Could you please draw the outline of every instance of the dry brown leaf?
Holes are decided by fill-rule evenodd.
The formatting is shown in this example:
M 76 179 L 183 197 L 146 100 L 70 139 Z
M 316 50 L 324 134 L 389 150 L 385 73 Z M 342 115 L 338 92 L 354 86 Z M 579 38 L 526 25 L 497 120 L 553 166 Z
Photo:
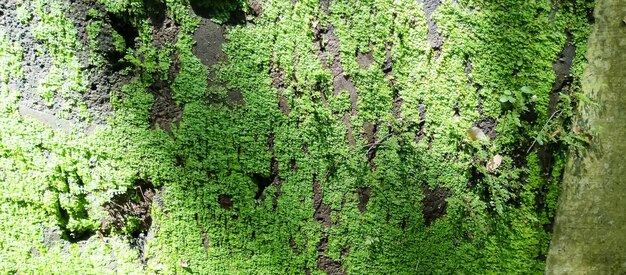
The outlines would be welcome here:
M 179 265 L 184 268 L 188 268 L 189 265 L 188 265 L 187 261 L 183 259 L 179 259 L 178 262 Z
M 503 159 L 501 155 L 497 154 L 491 160 L 490 159 L 486 165 L 487 170 L 491 173 L 495 171 L 501 164 Z
M 574 127 L 573 130 L 576 134 L 582 135 L 586 137 L 590 143 L 593 139 L 593 136 L 589 133 L 584 130 L 584 129 L 578 127 Z

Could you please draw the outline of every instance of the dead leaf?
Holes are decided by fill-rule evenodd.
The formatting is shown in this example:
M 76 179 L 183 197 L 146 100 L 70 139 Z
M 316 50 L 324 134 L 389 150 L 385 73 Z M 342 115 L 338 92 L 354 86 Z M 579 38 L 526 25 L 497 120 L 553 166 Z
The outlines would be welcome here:
M 184 268 L 188 268 L 189 265 L 188 265 L 187 261 L 183 259 L 179 259 L 178 262 L 179 265 Z
M 467 133 L 471 139 L 471 140 L 475 141 L 476 140 L 489 140 L 489 137 L 485 135 L 481 128 L 475 127 L 471 127 L 471 128 L 467 130 Z
M 495 171 L 501 164 L 503 159 L 501 155 L 497 154 L 491 160 L 490 159 L 486 165 L 487 170 L 491 173 Z
M 576 134 L 582 135 L 586 137 L 590 143 L 593 139 L 593 136 L 589 133 L 585 131 L 585 130 L 578 127 L 574 127 L 573 130 Z

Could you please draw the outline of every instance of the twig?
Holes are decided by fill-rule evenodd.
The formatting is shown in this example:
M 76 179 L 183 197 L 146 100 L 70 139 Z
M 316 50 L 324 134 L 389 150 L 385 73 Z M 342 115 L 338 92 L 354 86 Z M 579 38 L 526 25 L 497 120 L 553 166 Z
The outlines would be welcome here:
M 548 124 L 556 115 L 561 113 L 564 110 L 559 110 L 559 111 L 552 114 L 546 122 L 542 128 L 539 133 L 543 132 L 545 128 L 546 128 Z M 535 137 L 534 141 L 528 149 L 526 153 L 527 154 L 530 152 L 536 143 L 537 141 L 537 137 Z
M 388 133 L 388 134 L 384 136 L 384 137 L 379 140 L 378 140 L 373 143 L 367 145 L 364 147 L 368 147 L 368 149 L 365 154 L 367 156 L 369 155 L 371 151 L 375 149 L 376 147 L 380 146 L 382 142 L 383 142 L 387 139 L 392 135 L 392 133 Z

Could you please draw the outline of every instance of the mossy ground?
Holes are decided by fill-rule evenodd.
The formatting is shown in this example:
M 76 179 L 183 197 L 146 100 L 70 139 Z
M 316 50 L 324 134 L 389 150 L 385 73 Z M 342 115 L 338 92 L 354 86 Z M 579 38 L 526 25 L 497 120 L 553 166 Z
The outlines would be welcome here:
M 0 33 L 0 163 L 0 249 L 1 272 L 40 273 L 114 273 L 287 274 L 348 272 L 354 274 L 543 273 L 561 172 L 568 148 L 584 138 L 569 125 L 585 60 L 589 4 L 573 1 L 444 1 L 431 16 L 444 40 L 442 46 L 434 49 L 428 41 L 428 19 L 418 1 L 301 1 L 275 0 L 259 1 L 260 13 L 247 18 L 248 23 L 226 27 L 225 61 L 209 69 L 192 53 L 194 32 L 200 22 L 184 0 L 159 1 L 179 29 L 174 40 L 155 45 L 153 7 L 141 1 L 109 0 L 90 1 L 106 12 L 90 11 L 89 49 L 77 42 L 77 27 L 64 16 L 74 8 L 63 1 L 16 1 L 19 12 L 39 43 L 25 46 Z M 81 130 L 90 123 L 89 112 L 83 111 L 70 132 L 52 129 L 18 112 L 22 91 L 11 88 L 11 79 L 23 78 L 22 46 L 39 47 L 54 60 L 48 77 L 42 82 L 40 95 L 44 101 L 62 97 L 68 113 L 81 105 L 80 97 L 90 85 L 81 71 L 77 51 L 89 51 L 91 65 L 101 66 L 106 58 L 93 47 L 98 46 L 97 33 L 107 22 L 107 14 L 123 16 L 138 33 L 132 48 L 120 32 L 114 47 L 130 83 L 110 95 L 112 114 L 87 135 Z M 159 191 L 159 201 L 153 201 L 151 230 L 136 233 L 130 216 L 128 226 L 103 235 L 97 232 L 107 215 L 102 206 L 114 196 L 134 187 L 137 182 L 148 182 Z M 168 130 L 152 122 L 151 111 L 160 94 L 154 91 L 156 83 L 166 83 L 172 103 L 183 109 L 182 118 L 172 120 Z M 557 101 L 550 103 L 556 77 L 552 67 L 567 42 L 576 47 L 570 86 L 557 92 Z M 426 194 L 425 190 L 445 190 L 445 216 L 425 217 L 423 209 Z M 495 123 L 495 139 L 472 141 L 466 131 L 486 119 Z M 491 172 L 485 167 L 496 154 L 504 157 L 500 166 Z M 139 250 L 130 239 L 140 234 L 149 236 Z M 356 56 L 370 54 L 369 66 L 360 64 Z M 233 92 L 244 97 L 239 102 L 228 101 Z M 60 238 L 50 242 L 50 231 Z

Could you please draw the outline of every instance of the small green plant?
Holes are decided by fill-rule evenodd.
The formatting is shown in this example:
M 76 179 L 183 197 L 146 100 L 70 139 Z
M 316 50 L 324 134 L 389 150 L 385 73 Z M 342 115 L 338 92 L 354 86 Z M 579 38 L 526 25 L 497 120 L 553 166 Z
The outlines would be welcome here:
M 527 110 L 527 103 L 531 103 L 538 99 L 537 97 L 529 87 L 523 85 L 519 90 L 513 91 L 509 90 L 505 90 L 503 95 L 500 97 L 499 101 L 504 104 L 510 104 L 514 109 L 523 110 Z

